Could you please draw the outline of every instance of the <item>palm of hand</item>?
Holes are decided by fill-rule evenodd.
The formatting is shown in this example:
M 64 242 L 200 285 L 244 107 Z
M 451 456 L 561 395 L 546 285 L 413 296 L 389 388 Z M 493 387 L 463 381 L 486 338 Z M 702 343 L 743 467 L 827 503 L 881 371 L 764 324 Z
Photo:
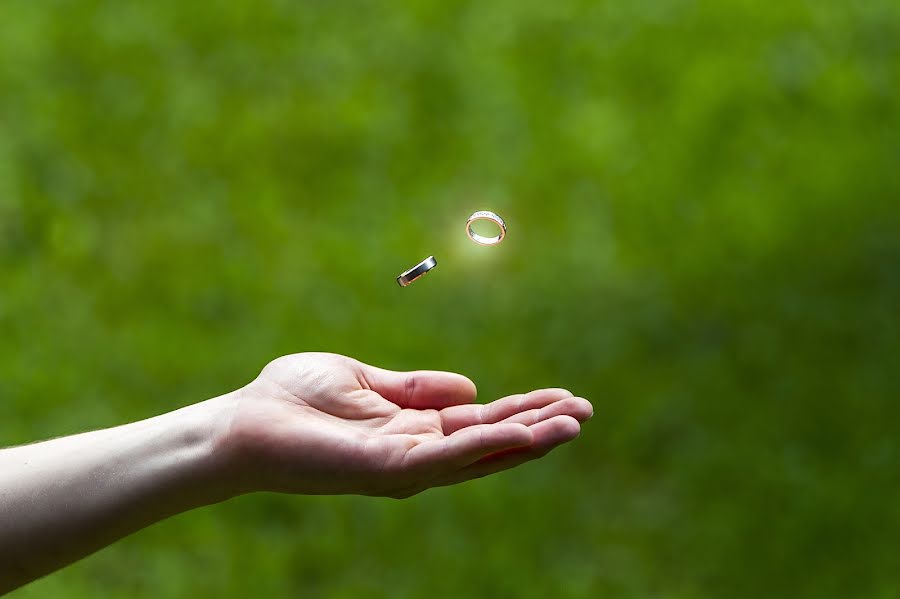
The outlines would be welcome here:
M 554 447 L 577 436 L 580 422 L 589 418 L 593 410 L 587 401 L 557 388 L 508 397 L 486 405 L 474 404 L 475 386 L 459 374 L 432 372 L 398 373 L 372 367 L 340 355 L 310 353 L 283 357 L 269 364 L 256 380 L 242 390 L 231 428 L 243 449 L 253 487 L 271 490 L 308 493 L 351 493 L 405 497 L 430 487 L 450 484 L 502 470 L 545 454 Z

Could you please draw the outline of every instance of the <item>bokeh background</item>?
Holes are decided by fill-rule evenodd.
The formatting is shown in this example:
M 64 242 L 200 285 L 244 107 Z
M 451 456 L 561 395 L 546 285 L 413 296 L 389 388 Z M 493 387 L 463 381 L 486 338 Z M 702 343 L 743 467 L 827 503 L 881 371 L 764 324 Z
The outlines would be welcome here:
M 312 1 L 4 1 L 0 7 L 0 445 L 11 445 L 147 417 L 238 388 L 278 354 L 328 350 L 394 369 L 436 368 L 463 372 L 478 383 L 480 402 L 542 386 L 564 386 L 594 402 L 596 414 L 576 442 L 521 470 L 401 501 L 348 497 L 247 496 L 160 523 L 17 593 L 13 597 L 900 597 L 900 329 L 900 5 L 893 0 L 835 1 L 668 0 Z M 478 247 L 464 237 L 464 218 L 475 209 L 495 209 L 509 223 L 509 239 L 496 248 Z M 401 290 L 395 276 L 432 253 L 440 264 L 427 278 Z

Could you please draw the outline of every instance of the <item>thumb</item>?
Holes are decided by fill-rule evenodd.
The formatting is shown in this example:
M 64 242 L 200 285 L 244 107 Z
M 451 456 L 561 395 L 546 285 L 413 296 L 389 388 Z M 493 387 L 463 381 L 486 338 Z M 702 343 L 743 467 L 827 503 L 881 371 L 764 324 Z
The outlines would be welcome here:
M 463 375 L 449 372 L 422 370 L 406 372 L 393 371 L 363 364 L 364 376 L 371 389 L 402 408 L 421 409 L 441 409 L 453 405 L 468 404 L 474 402 L 477 393 L 475 385 L 472 381 Z

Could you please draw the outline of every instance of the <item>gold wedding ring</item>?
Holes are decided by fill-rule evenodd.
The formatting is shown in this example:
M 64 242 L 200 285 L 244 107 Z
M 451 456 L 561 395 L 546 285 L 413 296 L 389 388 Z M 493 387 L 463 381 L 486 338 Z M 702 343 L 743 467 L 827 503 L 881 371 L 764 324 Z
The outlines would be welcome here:
M 498 245 L 505 237 L 507 232 L 507 228 L 503 219 L 498 215 L 490 211 L 477 211 L 467 218 L 466 225 L 466 231 L 469 238 L 482 245 Z M 480 235 L 474 232 L 472 228 L 473 222 L 484 220 L 493 222 L 499 229 L 499 234 L 492 237 L 488 237 Z

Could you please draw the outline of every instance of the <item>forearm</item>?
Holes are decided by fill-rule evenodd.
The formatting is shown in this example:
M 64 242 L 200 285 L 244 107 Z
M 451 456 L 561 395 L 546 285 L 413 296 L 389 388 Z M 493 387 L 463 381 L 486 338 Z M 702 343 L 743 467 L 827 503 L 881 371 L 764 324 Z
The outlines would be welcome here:
M 135 531 L 174 514 L 222 500 L 234 494 L 227 475 L 228 458 L 223 446 L 233 402 L 228 395 L 139 422 L 0 451 L 0 595 L 75 561 Z

